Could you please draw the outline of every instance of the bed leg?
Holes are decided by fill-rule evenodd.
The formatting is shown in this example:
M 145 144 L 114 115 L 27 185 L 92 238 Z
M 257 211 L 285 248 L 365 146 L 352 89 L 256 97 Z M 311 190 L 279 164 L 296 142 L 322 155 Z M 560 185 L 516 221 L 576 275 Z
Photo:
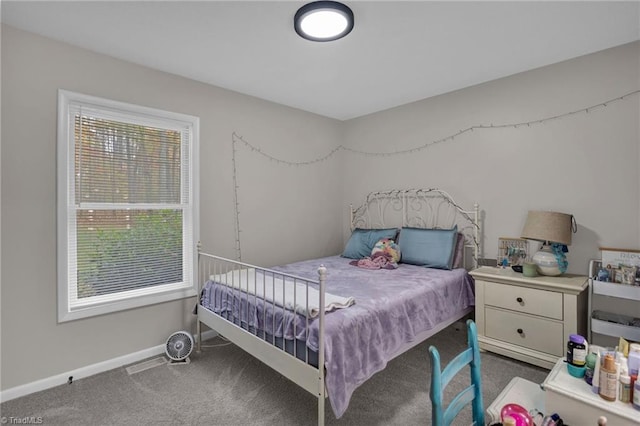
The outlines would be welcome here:
M 201 351 L 201 346 L 202 336 L 201 327 L 201 323 L 198 319 L 196 325 L 197 340 L 196 351 L 198 353 L 202 352 Z
M 325 422 L 324 416 L 325 412 L 325 395 L 320 395 L 318 399 L 318 426 L 324 426 Z
M 325 380 L 325 336 L 325 309 L 320 309 L 318 320 L 318 376 L 319 380 L 318 387 L 318 426 L 324 426 L 325 417 L 325 400 L 327 394 Z M 327 269 L 323 264 L 318 268 L 319 282 L 319 306 L 325 306 L 325 290 L 327 273 Z

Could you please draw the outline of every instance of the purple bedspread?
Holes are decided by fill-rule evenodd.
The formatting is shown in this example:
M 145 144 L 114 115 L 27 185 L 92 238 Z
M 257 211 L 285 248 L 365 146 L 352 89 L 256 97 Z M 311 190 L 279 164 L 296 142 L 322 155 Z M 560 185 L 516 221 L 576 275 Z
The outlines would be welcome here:
M 325 353 L 326 383 L 331 405 L 337 418 L 341 417 L 347 408 L 352 394 L 356 388 L 376 373 L 384 369 L 386 365 L 403 347 L 415 341 L 418 335 L 432 329 L 442 322 L 453 319 L 459 312 L 474 305 L 474 280 L 464 269 L 448 271 L 401 264 L 394 270 L 368 270 L 349 265 L 350 259 L 334 256 L 289 264 L 271 269 L 315 280 L 319 279 L 316 270 L 323 264 L 328 270 L 326 291 L 336 295 L 355 298 L 355 305 L 329 313 L 325 317 Z M 286 321 L 274 332 L 291 339 L 295 333 L 301 339 L 300 329 L 293 330 L 294 321 Z M 318 351 L 318 338 L 317 321 L 312 321 L 307 346 L 314 351 Z M 208 306 L 203 296 L 203 306 Z

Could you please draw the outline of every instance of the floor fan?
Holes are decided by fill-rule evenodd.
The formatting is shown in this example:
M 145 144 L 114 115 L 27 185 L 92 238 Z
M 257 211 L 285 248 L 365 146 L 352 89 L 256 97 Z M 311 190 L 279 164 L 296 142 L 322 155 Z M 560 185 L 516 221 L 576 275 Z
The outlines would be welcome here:
M 165 348 L 166 354 L 170 360 L 170 364 L 176 365 L 176 364 L 180 365 L 189 364 L 190 361 L 189 356 L 193 350 L 194 342 L 193 336 L 189 332 L 183 331 L 179 331 L 172 334 L 167 340 Z

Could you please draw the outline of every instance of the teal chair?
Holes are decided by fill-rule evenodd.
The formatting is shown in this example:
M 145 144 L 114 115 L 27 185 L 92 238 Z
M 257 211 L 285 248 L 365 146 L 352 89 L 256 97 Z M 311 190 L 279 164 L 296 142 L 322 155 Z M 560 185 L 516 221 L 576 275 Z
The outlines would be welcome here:
M 467 335 L 468 347 L 460 353 L 442 370 L 439 353 L 435 346 L 430 346 L 429 350 L 432 370 L 430 396 L 432 404 L 432 426 L 451 426 L 455 418 L 466 405 L 472 404 L 473 425 L 485 426 L 484 412 L 481 385 L 480 355 L 478 345 L 476 325 L 472 320 L 467 320 Z M 446 408 L 443 407 L 443 394 L 444 390 L 455 375 L 468 365 L 470 369 L 470 379 L 471 384 L 453 398 Z

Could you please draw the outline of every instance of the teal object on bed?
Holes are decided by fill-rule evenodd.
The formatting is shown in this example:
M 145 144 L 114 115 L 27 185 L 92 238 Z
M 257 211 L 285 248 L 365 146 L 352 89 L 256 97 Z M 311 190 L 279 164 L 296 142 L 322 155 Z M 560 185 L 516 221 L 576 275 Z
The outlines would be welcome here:
M 379 229 L 366 229 L 356 228 L 353 231 L 342 255 L 344 257 L 354 259 L 361 259 L 365 257 L 370 256 L 375 244 L 382 239 L 386 238 L 395 240 L 398 230 L 397 228 Z
M 405 263 L 433 268 L 444 269 L 451 269 L 453 261 L 455 247 L 457 239 L 457 226 L 451 229 L 428 229 L 403 227 L 400 232 L 399 240 L 399 244 L 401 255 L 401 263 Z
M 432 403 L 432 426 L 450 426 L 461 410 L 468 404 L 472 404 L 473 424 L 479 426 L 485 425 L 481 383 L 480 356 L 475 323 L 471 320 L 467 320 L 467 332 L 468 348 L 459 353 L 442 371 L 439 352 L 433 345 L 429 347 L 432 371 L 431 378 L 430 398 Z M 444 390 L 456 374 L 469 365 L 471 384 L 454 397 L 444 410 L 443 399 Z

